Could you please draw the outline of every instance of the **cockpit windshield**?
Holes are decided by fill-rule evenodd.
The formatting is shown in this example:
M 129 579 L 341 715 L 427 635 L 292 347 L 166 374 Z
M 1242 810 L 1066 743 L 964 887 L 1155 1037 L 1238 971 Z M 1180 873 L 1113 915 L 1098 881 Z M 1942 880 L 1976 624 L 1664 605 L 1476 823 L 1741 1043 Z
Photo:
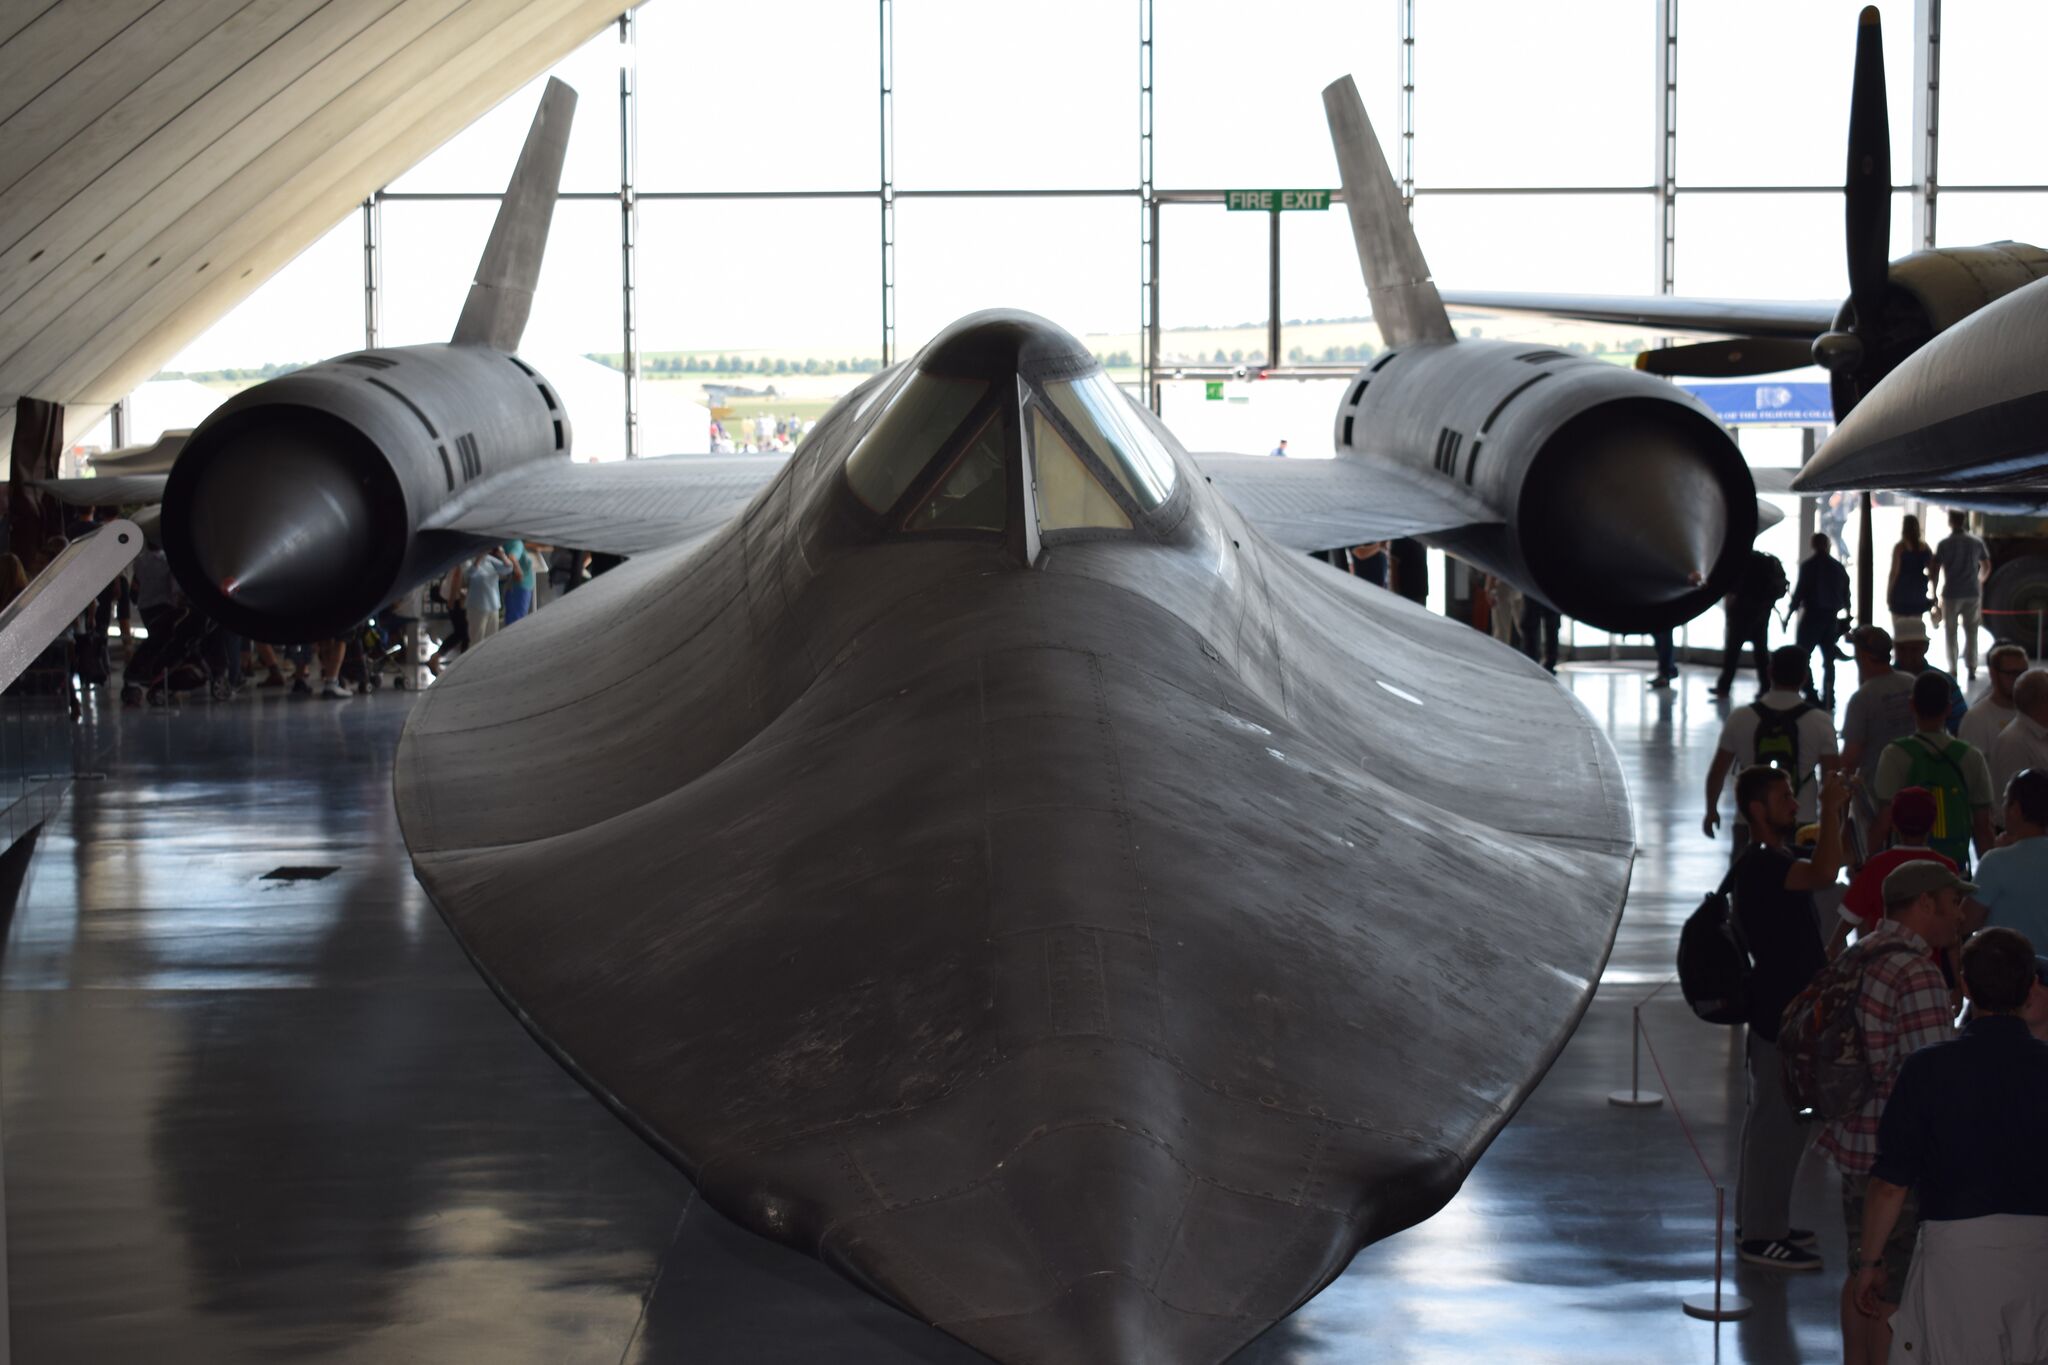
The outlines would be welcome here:
M 986 379 L 936 376 L 915 369 L 889 398 L 887 407 L 846 460 L 846 478 L 854 494 L 874 513 L 888 513 L 905 493 L 989 388 Z
M 1007 536 L 1030 564 L 1045 533 L 1131 531 L 1175 492 L 1176 468 L 1168 441 L 1073 337 L 1028 314 L 990 312 L 964 319 L 935 340 L 901 375 L 867 393 L 849 421 L 868 423 L 845 460 L 845 483 L 880 535 L 944 533 Z
M 1172 493 L 1176 475 L 1172 457 L 1122 392 L 1101 370 L 1074 379 L 1050 382 L 1044 386 L 1048 397 L 1083 439 L 1089 443 L 1139 505 L 1147 511 L 1157 507 Z
M 989 412 L 926 500 L 911 515 L 902 528 L 909 531 L 948 530 L 1002 531 L 1006 526 L 1007 494 L 1005 472 L 1007 461 L 1006 425 L 1000 412 Z

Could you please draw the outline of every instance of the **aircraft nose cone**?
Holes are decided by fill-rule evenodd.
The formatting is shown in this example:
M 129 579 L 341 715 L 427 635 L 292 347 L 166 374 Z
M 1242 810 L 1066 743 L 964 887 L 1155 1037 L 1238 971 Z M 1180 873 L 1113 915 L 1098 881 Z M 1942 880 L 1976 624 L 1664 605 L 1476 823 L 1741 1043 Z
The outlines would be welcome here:
M 1174 1239 L 1194 1181 L 1159 1139 L 1109 1123 L 1095 1123 L 1043 1134 L 1011 1155 L 990 1185 L 875 1231 L 878 1242 L 900 1233 L 911 1246 L 951 1246 L 945 1277 L 959 1297 L 936 1314 L 937 1325 L 999 1361 L 1087 1361 L 1110 1365 L 1146 1365 L 1222 1359 L 1257 1329 L 1240 1321 L 1220 1322 L 1212 1315 L 1190 1313 L 1167 1302 L 1169 1262 L 1180 1262 Z M 937 1224 L 957 1219 L 958 1240 L 938 1234 Z
M 248 630 L 256 617 L 283 623 L 320 621 L 322 633 L 332 633 L 334 615 L 354 617 L 357 596 L 378 590 L 370 581 L 378 558 L 376 508 L 356 447 L 362 443 L 351 427 L 317 412 L 282 407 L 249 409 L 194 439 L 166 495 L 165 542 L 174 569 L 202 607 L 224 609 L 223 619 Z
M 1213 1365 L 1227 1359 L 1342 1268 L 1360 1242 L 1430 1212 L 1456 1183 L 1457 1168 L 1408 1144 L 1340 1131 L 1188 1087 L 1155 1057 L 1105 1038 L 1076 1039 L 1036 1047 L 1010 1064 L 999 1096 L 987 1097 L 979 1132 L 1028 1134 L 988 1167 L 968 1167 L 936 1197 L 917 1199 L 894 1176 L 907 1160 L 870 1140 L 842 1149 L 896 1204 L 846 1217 L 825 1237 L 821 1255 L 846 1273 L 1005 1365 Z M 923 1152 L 917 1173 L 932 1181 L 976 1144 L 956 1138 L 939 1147 L 907 1130 L 901 1138 Z M 825 1154 L 813 1151 L 780 1157 L 807 1166 Z
M 2048 405 L 2038 361 L 2048 337 L 2048 282 L 2036 280 L 1998 299 L 1938 335 L 1901 362 L 1856 403 L 1791 486 L 1800 493 L 1899 488 L 1945 491 L 2037 487 L 2048 464 L 2048 443 L 2042 437 Z

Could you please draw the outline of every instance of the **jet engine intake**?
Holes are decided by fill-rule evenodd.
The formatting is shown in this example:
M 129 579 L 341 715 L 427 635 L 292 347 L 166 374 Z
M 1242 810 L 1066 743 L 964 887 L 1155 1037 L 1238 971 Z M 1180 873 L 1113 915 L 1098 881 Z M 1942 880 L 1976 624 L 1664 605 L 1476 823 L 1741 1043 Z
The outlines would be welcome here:
M 399 585 L 413 530 L 406 500 L 390 460 L 369 436 L 333 412 L 289 402 L 249 405 L 206 425 L 187 446 L 166 487 L 161 525 L 164 548 L 174 574 L 195 606 L 221 623 L 252 638 L 279 643 L 333 638 L 380 607 Z
M 1734 587 L 1758 527 L 1753 482 L 1735 446 L 1711 420 L 1685 405 L 1651 398 L 1620 398 L 1597 404 L 1573 416 L 1544 441 L 1523 479 L 1515 525 L 1523 561 L 1539 594 L 1566 615 L 1612 632 L 1647 632 L 1687 621 Z

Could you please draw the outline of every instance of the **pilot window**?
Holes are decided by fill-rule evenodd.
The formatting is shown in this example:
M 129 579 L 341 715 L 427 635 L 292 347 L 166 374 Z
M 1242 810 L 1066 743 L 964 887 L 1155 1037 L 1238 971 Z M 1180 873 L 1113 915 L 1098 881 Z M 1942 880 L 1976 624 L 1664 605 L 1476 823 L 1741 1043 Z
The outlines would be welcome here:
M 937 377 L 915 370 L 892 396 L 887 407 L 846 461 L 846 477 L 849 487 L 869 510 L 884 514 L 894 507 L 990 386 L 982 379 Z
M 1046 414 L 1034 404 L 1031 413 L 1032 446 L 1036 477 L 1036 500 L 1041 531 L 1087 528 L 1130 529 L 1131 518 L 1082 461 Z
M 1138 505 L 1146 511 L 1158 507 L 1171 494 L 1175 481 L 1175 466 L 1171 455 L 1114 382 L 1099 370 L 1074 380 L 1050 382 L 1044 386 L 1048 397 L 1084 440 L 1093 446 Z
M 1007 490 L 1005 477 L 1007 438 L 1002 412 L 992 409 L 925 501 L 907 518 L 903 528 L 908 531 L 955 530 L 1002 531 L 1006 526 Z

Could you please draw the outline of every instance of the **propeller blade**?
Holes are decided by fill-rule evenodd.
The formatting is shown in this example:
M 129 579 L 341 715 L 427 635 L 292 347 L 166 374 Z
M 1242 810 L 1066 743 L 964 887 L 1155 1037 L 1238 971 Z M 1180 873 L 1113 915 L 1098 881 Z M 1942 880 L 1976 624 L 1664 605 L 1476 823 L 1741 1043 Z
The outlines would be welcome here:
M 1635 368 L 1654 374 L 1671 377 L 1732 378 L 1766 374 L 1812 365 L 1811 345 L 1803 339 L 1748 337 L 1652 349 L 1637 354 Z
M 1867 340 L 1875 337 L 1882 325 L 1889 266 L 1891 194 L 1891 158 L 1880 17 L 1874 4 L 1861 11 L 1854 70 L 1845 189 L 1845 214 L 1850 299 L 1855 311 L 1854 331 Z

